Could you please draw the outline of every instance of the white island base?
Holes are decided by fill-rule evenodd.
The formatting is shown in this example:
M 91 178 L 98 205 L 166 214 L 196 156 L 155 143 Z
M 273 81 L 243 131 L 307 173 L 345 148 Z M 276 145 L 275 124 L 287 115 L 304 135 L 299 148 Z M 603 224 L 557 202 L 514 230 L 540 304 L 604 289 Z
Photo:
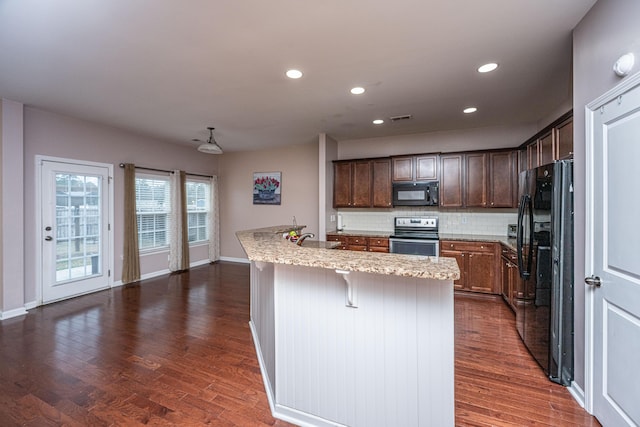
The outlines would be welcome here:
M 303 426 L 454 426 L 454 334 L 453 281 L 399 276 L 260 262 L 251 262 L 251 328 L 270 405 L 274 417 Z

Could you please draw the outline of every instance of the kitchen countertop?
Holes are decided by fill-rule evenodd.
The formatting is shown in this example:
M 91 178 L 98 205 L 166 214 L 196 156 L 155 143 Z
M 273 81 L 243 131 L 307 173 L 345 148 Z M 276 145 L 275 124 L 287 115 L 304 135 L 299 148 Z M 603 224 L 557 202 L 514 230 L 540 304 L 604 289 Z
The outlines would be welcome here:
M 349 237 L 350 236 L 378 237 L 379 238 L 389 238 L 392 232 L 385 232 L 365 230 L 344 230 L 342 231 L 337 231 L 327 232 L 327 234 L 343 236 Z
M 516 249 L 516 239 L 503 235 L 489 235 L 475 234 L 453 233 L 439 233 L 439 240 L 452 240 L 478 242 L 490 242 L 501 243 L 515 251 Z M 350 236 L 360 236 L 371 237 L 388 238 L 394 233 L 390 232 L 385 232 L 365 230 L 344 230 L 342 231 L 337 231 L 327 232 L 327 234 L 349 237 Z
M 501 243 L 513 250 L 516 250 L 516 238 L 511 238 L 505 235 L 490 235 L 468 234 L 446 233 L 440 233 L 439 236 L 440 240 L 455 240 L 460 241 L 483 242 L 490 242 Z
M 308 245 L 308 238 L 303 246 L 299 246 L 284 239 L 281 235 L 294 228 L 289 225 L 274 226 L 250 230 L 238 231 L 236 234 L 250 261 L 324 268 L 369 273 L 441 280 L 457 280 L 461 276 L 457 263 L 454 258 L 444 257 L 431 257 L 421 256 L 328 249 L 319 245 Z

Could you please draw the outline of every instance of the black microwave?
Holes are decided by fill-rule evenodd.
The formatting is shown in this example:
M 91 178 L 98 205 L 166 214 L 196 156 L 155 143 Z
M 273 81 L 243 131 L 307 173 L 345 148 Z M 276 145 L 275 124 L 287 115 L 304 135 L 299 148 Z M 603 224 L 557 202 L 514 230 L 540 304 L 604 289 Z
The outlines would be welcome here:
M 432 182 L 393 183 L 393 206 L 439 206 L 439 182 Z

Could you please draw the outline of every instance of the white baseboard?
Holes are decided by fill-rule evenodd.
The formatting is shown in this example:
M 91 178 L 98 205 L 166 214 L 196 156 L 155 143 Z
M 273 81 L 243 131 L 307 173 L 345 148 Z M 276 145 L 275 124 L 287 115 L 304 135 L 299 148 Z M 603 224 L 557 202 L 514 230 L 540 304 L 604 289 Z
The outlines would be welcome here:
M 567 388 L 570 393 L 577 402 L 582 408 L 585 408 L 585 394 L 581 387 L 574 381 L 572 381 L 570 386 L 568 387 Z
M 25 308 L 26 310 L 30 310 L 39 306 L 39 304 L 35 301 L 30 301 L 32 302 L 25 303 Z
M 240 263 L 244 263 L 248 264 L 250 263 L 249 259 L 245 258 L 224 257 L 223 257 L 220 257 L 221 262 L 222 261 L 235 262 Z
M 196 267 L 198 266 L 210 264 L 212 262 L 208 259 L 203 259 L 205 260 L 196 261 L 192 263 L 190 263 L 190 267 Z
M 164 269 L 159 271 L 148 273 L 141 275 L 140 281 L 141 280 L 145 280 L 165 275 L 168 275 L 172 272 L 168 269 Z
M 23 307 L 19 308 L 18 308 L 7 311 L 0 311 L 0 320 L 5 320 L 16 317 L 28 314 L 26 309 Z

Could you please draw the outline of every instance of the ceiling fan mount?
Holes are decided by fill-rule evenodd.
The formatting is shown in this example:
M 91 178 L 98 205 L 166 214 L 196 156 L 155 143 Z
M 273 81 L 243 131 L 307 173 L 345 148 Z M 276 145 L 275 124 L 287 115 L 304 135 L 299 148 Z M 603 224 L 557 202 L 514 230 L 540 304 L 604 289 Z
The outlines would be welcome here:
M 201 152 L 209 154 L 221 154 L 223 153 L 222 149 L 215 140 L 213 134 L 214 127 L 206 127 L 209 131 L 209 139 L 204 143 L 199 145 L 197 149 Z M 198 141 L 196 138 L 194 141 Z

